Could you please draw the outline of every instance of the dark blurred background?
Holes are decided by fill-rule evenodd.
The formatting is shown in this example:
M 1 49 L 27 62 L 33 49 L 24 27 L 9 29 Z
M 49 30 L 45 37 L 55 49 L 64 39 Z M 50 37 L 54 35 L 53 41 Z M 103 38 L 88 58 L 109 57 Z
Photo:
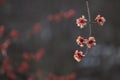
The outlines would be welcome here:
M 8 48 L 7 52 L 7 56 L 8 56 L 14 61 L 19 64 L 19 63 L 24 60 L 19 56 L 24 52 L 28 52 L 30 56 L 32 53 L 32 55 L 38 51 L 38 49 L 44 49 L 44 53 L 45 53 L 42 57 L 38 62 L 34 62 L 34 61 L 29 62 L 29 66 L 31 67 L 31 70 L 22 74 L 18 73 L 16 67 L 13 72 L 17 76 L 16 80 L 120 80 L 120 30 L 120 21 L 119 23 L 120 15 L 119 17 L 120 11 L 120 0 L 88 0 L 90 8 L 92 20 L 94 20 L 97 15 L 99 14 L 105 17 L 106 21 L 104 25 L 102 26 L 95 24 L 92 25 L 92 34 L 96 39 L 97 45 L 89 50 L 88 55 L 79 63 L 74 60 L 73 56 L 76 49 L 81 50 L 85 53 L 85 48 L 80 48 L 76 43 L 76 39 L 78 35 L 81 35 L 87 38 L 89 33 L 89 29 L 87 25 L 84 29 L 79 29 L 76 24 L 76 19 L 80 17 L 81 15 L 85 15 L 88 19 L 87 14 L 85 0 L 0 0 L 0 25 L 4 25 L 5 29 L 3 36 L 0 39 L 0 44 L 4 43 L 5 40 L 10 39 L 12 45 Z M 45 79 L 51 74 L 53 74 L 57 76 L 66 76 L 72 74 L 74 78 L 72 79 L 66 79 L 51 78 Z M 13 29 L 18 31 L 20 36 L 16 39 L 12 39 L 8 36 Z M 27 79 L 28 76 L 37 72 L 38 71 L 42 72 L 42 77 L 33 79 Z M 6 71 L 4 71 L 4 74 L 1 70 L 0 79 L 3 80 L 14 80 L 14 78 L 12 79 L 7 76 L 6 75 Z M 39 24 L 40 29 L 41 30 L 36 33 L 33 32 L 33 27 L 37 24 Z M 1 66 L 2 66 L 2 62 L 6 56 L 3 56 L 1 52 L 0 58 L 1 62 Z

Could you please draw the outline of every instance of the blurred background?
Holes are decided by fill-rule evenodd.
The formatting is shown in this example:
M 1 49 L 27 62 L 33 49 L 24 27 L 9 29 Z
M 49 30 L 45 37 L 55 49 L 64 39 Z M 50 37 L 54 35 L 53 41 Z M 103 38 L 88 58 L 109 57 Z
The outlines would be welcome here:
M 87 38 L 89 33 L 89 29 L 87 25 L 84 29 L 79 29 L 76 24 L 76 19 L 83 15 L 84 15 L 88 18 L 86 9 L 86 5 L 85 0 L 0 0 L 0 80 L 120 80 L 120 30 L 120 15 L 119 17 L 120 12 L 119 7 L 120 9 L 120 0 L 88 0 L 90 8 L 92 20 L 94 21 L 95 17 L 99 14 L 106 18 L 106 22 L 102 27 L 97 24 L 92 24 L 92 34 L 96 39 L 97 45 L 89 50 L 88 55 L 79 63 L 75 61 L 73 57 L 75 50 L 81 50 L 85 53 L 85 48 L 80 48 L 76 43 L 76 39 L 79 35 L 83 36 Z

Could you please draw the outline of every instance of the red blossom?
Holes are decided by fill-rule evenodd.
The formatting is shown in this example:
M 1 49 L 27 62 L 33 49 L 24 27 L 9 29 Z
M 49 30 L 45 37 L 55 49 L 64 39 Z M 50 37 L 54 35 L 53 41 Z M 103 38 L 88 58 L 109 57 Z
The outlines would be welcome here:
M 4 4 L 2 5 L 6 4 L 6 0 L 0 0 L 0 4 Z
M 7 50 L 11 43 L 9 39 L 8 39 L 0 46 L 2 54 L 5 56 L 7 55 Z
M 50 14 L 47 16 L 47 20 L 50 21 L 60 22 L 62 19 L 63 18 L 68 19 L 74 16 L 75 14 L 75 10 L 73 9 L 71 9 L 65 12 L 61 12 L 53 15 Z
M 88 48 L 92 48 L 91 47 L 96 45 L 96 42 L 94 37 L 89 37 L 89 40 L 88 38 L 86 45 L 87 43 Z
M 2 37 L 5 30 L 4 26 L 2 25 L 0 25 L 0 37 Z
M 87 19 L 85 19 L 85 16 L 83 16 L 81 17 L 77 19 L 76 18 L 76 23 L 78 27 L 83 28 L 84 28 L 84 27 L 86 24 Z
M 71 17 L 67 14 L 70 14 L 67 12 L 63 12 L 62 15 L 65 19 L 69 19 Z
M 81 60 L 85 55 L 84 56 L 82 51 L 80 51 L 76 50 L 74 54 L 74 59 L 78 62 L 82 61 Z
M 39 61 L 42 57 L 44 53 L 44 49 L 39 49 L 36 54 L 33 55 L 33 59 L 36 61 Z
M 31 74 L 27 79 L 28 80 L 35 80 L 35 75 Z
M 33 28 L 33 32 L 36 33 L 38 33 L 40 31 L 41 25 L 38 23 L 36 23 Z
M 71 9 L 70 10 L 66 12 L 62 12 L 62 16 L 66 19 L 68 19 L 74 16 L 75 14 L 75 10 Z
M 10 60 L 7 56 L 2 62 L 2 68 L 6 71 L 13 71 L 13 68 Z
M 95 19 L 99 25 L 100 23 L 101 27 L 105 22 L 106 21 L 104 17 L 101 17 L 101 15 L 97 15 L 97 17 Z
M 27 62 L 22 62 L 20 66 L 18 67 L 18 71 L 19 73 L 23 73 L 24 71 L 28 71 L 30 68 Z
M 13 72 L 7 72 L 7 74 L 6 74 L 8 78 L 13 79 L 11 80 L 16 80 L 17 77 L 16 76 Z
M 10 33 L 10 37 L 14 39 L 17 39 L 19 36 L 19 32 L 13 29 Z
M 83 37 L 79 36 L 78 37 L 76 40 L 77 44 L 82 47 L 83 47 L 85 43 L 85 39 Z
M 54 74 L 51 74 L 51 72 L 45 80 L 75 80 L 76 78 L 76 74 L 72 73 L 74 74 L 70 74 L 66 76 L 58 76 Z
M 21 67 L 25 69 L 26 70 L 30 69 L 29 68 L 29 66 L 27 62 L 22 62 Z
M 66 76 L 66 80 L 76 80 L 76 74 L 75 73 L 71 73 L 73 74 L 68 74 L 70 75 Z
M 69 13 L 69 17 L 74 17 L 75 13 L 76 13 L 74 9 L 71 9 L 67 12 Z
M 30 61 L 31 59 L 31 55 L 30 57 L 29 53 L 25 52 L 22 54 L 23 59 L 27 61 Z

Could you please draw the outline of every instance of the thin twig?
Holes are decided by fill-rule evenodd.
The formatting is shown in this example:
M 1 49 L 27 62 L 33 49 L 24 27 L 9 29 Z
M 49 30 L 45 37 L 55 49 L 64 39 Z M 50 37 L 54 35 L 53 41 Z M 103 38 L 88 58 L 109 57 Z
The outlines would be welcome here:
M 89 5 L 88 1 L 86 1 L 87 10 L 88 16 L 88 23 L 90 24 L 88 24 L 90 32 L 89 30 L 89 36 L 91 36 L 91 23 L 90 25 L 91 20 L 91 16 L 90 12 Z
M 89 37 L 90 37 L 92 32 L 91 29 L 91 16 L 89 6 L 88 0 L 86 0 L 87 11 L 88 15 L 88 21 L 89 25 L 88 23 L 89 31 Z M 88 53 L 88 49 L 87 47 L 85 55 L 89 54 Z

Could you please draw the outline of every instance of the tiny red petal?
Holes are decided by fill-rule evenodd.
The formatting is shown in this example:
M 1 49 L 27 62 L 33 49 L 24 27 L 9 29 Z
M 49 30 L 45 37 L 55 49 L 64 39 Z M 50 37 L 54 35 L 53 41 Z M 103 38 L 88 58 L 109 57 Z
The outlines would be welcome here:
M 13 79 L 11 80 L 16 80 L 17 77 L 16 76 L 13 72 L 7 72 L 6 76 L 9 78 Z
M 0 0 L 0 4 L 5 5 L 6 4 L 6 0 Z
M 9 47 L 11 43 L 9 39 L 7 40 L 0 46 L 2 54 L 5 55 L 7 55 L 7 50 Z
M 36 33 L 38 33 L 40 31 L 41 25 L 38 23 L 36 23 L 33 28 L 33 32 Z
M 87 19 L 85 19 L 85 16 L 83 16 L 81 17 L 77 19 L 76 18 L 76 23 L 78 27 L 83 28 L 84 28 L 84 27 L 86 24 Z
M 22 54 L 23 59 L 27 61 L 30 61 L 31 59 L 31 55 L 30 57 L 29 53 L 25 52 Z
M 0 37 L 2 37 L 5 30 L 4 26 L 2 25 L 0 25 Z
M 75 10 L 74 9 L 70 9 L 70 10 L 62 13 L 62 15 L 65 19 L 69 19 L 75 15 Z
M 82 51 L 80 51 L 76 50 L 74 54 L 74 59 L 78 62 L 80 62 L 85 55 L 84 56 Z
M 14 39 L 17 39 L 19 36 L 19 32 L 13 29 L 10 33 L 10 37 Z
M 35 80 L 35 75 L 31 74 L 27 79 L 28 80 Z
M 23 71 L 28 71 L 30 68 L 27 62 L 22 62 L 18 68 L 18 72 L 21 73 L 25 72 Z
M 76 40 L 76 41 L 79 46 L 83 47 L 85 43 L 85 39 L 83 37 L 79 36 L 78 36 Z
M 96 41 L 94 37 L 89 37 L 89 40 L 88 38 L 86 45 L 87 43 L 88 48 L 92 48 L 91 47 L 96 45 Z
M 96 15 L 98 16 L 94 19 L 96 20 L 98 24 L 102 26 L 105 22 L 106 21 L 104 17 L 101 17 L 101 15 Z
M 44 49 L 39 49 L 36 54 L 33 55 L 33 60 L 38 61 L 42 58 L 45 52 Z

